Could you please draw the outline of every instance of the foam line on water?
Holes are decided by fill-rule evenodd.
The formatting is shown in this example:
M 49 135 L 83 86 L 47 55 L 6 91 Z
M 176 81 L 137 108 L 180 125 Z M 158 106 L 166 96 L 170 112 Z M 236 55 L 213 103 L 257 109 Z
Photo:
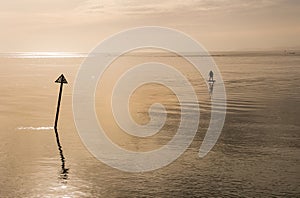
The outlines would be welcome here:
M 36 131 L 45 130 L 52 130 L 55 128 L 47 126 L 45 127 L 46 126 L 39 127 L 35 127 L 29 126 L 31 127 L 19 127 L 16 129 L 21 130 L 38 130 Z

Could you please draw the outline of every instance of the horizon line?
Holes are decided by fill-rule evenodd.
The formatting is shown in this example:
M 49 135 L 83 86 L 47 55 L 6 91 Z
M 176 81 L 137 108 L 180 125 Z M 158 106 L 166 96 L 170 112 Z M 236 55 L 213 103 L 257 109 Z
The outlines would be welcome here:
M 76 51 L 78 52 L 68 51 L 15 51 L 1 52 L 0 50 L 0 54 L 42 54 L 52 55 L 63 54 L 89 54 L 93 52 L 84 52 Z M 232 50 L 207 50 L 207 52 L 277 52 L 300 51 L 300 48 L 292 49 L 288 49 L 289 48 L 285 49 L 250 49 Z M 156 51 L 138 51 L 136 52 L 133 53 L 145 53 L 154 52 Z M 199 53 L 197 52 L 189 51 L 191 52 L 179 52 L 182 53 Z M 168 53 L 168 51 L 165 52 L 159 51 L 156 52 L 162 53 Z M 115 53 L 120 53 L 118 52 L 112 52 Z

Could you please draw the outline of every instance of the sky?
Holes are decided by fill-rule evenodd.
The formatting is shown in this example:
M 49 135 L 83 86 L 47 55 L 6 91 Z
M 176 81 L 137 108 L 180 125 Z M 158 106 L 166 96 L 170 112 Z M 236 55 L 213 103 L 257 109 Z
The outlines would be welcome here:
M 162 26 L 177 29 L 189 35 L 198 41 L 206 48 L 211 51 L 254 50 L 269 50 L 300 49 L 300 1 L 295 0 L 181 0 L 65 0 L 0 0 L 0 52 L 89 52 L 108 36 L 129 28 L 144 26 Z

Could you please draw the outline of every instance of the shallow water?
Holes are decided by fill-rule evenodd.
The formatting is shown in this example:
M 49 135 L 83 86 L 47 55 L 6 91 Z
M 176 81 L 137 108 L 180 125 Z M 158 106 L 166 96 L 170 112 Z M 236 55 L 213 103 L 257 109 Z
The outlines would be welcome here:
M 210 153 L 203 158 L 198 158 L 198 151 L 208 126 L 210 115 L 210 97 L 203 79 L 179 57 L 169 56 L 126 56 L 113 63 L 111 69 L 99 83 L 96 96 L 96 107 L 99 121 L 107 130 L 107 135 L 120 146 L 130 150 L 145 151 L 158 148 L 168 142 L 175 134 L 180 116 L 180 108 L 175 97 L 170 90 L 154 85 L 149 85 L 139 90 L 132 96 L 131 105 L 132 116 L 139 124 L 147 123 L 149 119 L 147 112 L 150 104 L 158 101 L 165 105 L 169 114 L 167 122 L 160 133 L 151 138 L 145 139 L 134 138 L 121 131 L 114 122 L 108 103 L 111 89 L 120 72 L 132 65 L 147 61 L 163 62 L 173 65 L 187 75 L 197 93 L 201 110 L 200 127 L 193 142 L 185 153 L 170 165 L 154 171 L 142 173 L 126 173 L 110 167 L 95 159 L 87 150 L 81 141 L 74 125 L 72 106 L 72 91 L 76 73 L 83 59 L 82 55 L 64 57 L 32 56 L 24 55 L 20 56 L 2 55 L 0 59 L 0 91 L 0 197 L 175 197 L 294 197 L 300 196 L 300 135 L 299 112 L 300 98 L 300 56 L 296 54 L 287 56 L 276 53 L 263 53 L 233 53 L 219 54 L 213 57 L 220 68 L 226 88 L 227 96 L 227 114 L 225 124 L 218 142 Z M 67 171 L 62 171 L 62 163 L 52 127 L 56 109 L 58 85 L 53 82 L 63 72 L 70 84 L 64 86 L 59 123 L 59 134 Z M 187 103 L 183 106 L 192 113 L 197 104 Z

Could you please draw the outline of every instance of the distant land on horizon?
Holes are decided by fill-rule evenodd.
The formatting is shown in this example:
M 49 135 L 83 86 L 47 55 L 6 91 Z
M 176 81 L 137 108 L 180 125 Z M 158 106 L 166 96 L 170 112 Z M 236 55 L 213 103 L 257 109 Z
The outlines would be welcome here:
M 289 55 L 296 56 L 300 55 L 300 49 L 296 50 L 251 50 L 245 51 L 247 50 L 233 51 L 208 51 L 208 53 L 194 52 L 181 52 L 182 55 L 187 57 L 198 56 L 216 56 L 214 57 L 221 56 L 250 56 L 248 57 L 255 56 L 282 56 Z M 0 58 L 84 58 L 90 55 L 94 55 L 115 56 L 115 53 L 94 54 L 85 52 L 11 52 L 7 53 L 0 53 Z M 138 51 L 136 52 L 132 52 L 129 54 L 124 55 L 127 56 L 143 56 L 156 57 L 154 56 L 161 57 L 168 57 L 179 56 L 176 54 L 173 55 L 168 52 L 158 51 Z
M 295 46 L 293 47 L 284 47 L 264 48 L 244 48 L 240 49 L 224 50 L 206 50 L 210 53 L 220 53 L 224 52 L 228 53 L 235 52 L 241 52 L 245 53 L 250 52 L 290 52 L 296 52 L 300 51 L 300 46 Z M 73 54 L 89 54 L 93 49 L 89 52 L 69 51 L 23 51 L 7 52 L 3 52 L 5 51 L 0 52 L 0 55 L 7 54 L 39 54 L 43 55 L 47 54 L 51 55 L 66 54 L 72 55 Z M 194 53 L 192 52 L 183 52 L 186 53 Z

